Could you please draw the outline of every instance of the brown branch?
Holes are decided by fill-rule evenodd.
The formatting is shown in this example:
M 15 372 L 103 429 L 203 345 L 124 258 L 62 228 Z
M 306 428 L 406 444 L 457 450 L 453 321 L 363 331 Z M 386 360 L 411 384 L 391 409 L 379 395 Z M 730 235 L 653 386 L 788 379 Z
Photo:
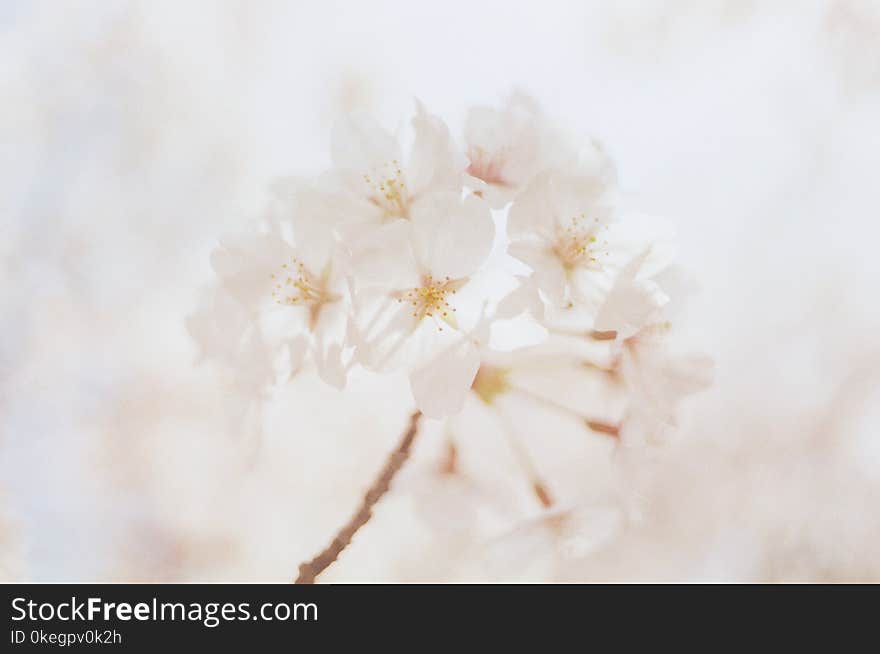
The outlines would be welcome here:
M 371 519 L 373 507 L 389 489 L 392 480 L 409 456 L 411 445 L 418 432 L 418 426 L 422 413 L 417 411 L 411 415 L 408 427 L 394 451 L 390 454 L 378 476 L 366 493 L 358 510 L 338 532 L 334 539 L 326 548 L 310 561 L 303 563 L 299 566 L 299 575 L 294 582 L 298 584 L 313 584 L 318 575 L 335 562 L 340 554 L 350 543 L 355 533 Z

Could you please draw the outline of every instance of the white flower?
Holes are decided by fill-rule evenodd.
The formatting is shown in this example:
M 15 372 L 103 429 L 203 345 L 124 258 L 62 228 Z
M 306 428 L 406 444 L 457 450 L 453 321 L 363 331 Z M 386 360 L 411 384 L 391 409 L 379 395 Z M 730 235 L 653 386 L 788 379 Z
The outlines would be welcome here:
M 416 403 L 426 416 L 433 418 L 441 418 L 454 415 L 460 412 L 480 366 L 480 360 L 477 343 L 466 335 L 438 352 L 434 357 L 410 373 L 410 385 Z
M 412 373 L 411 380 L 419 406 L 427 416 L 438 417 L 456 411 L 471 383 L 478 361 L 469 344 L 468 330 L 478 324 L 482 305 L 473 277 L 486 260 L 494 239 L 494 226 L 487 204 L 472 195 L 464 199 L 451 192 L 430 195 L 412 209 L 409 221 L 396 221 L 363 237 L 353 248 L 352 261 L 356 282 L 355 327 L 358 360 L 368 367 L 379 370 L 404 364 Z
M 219 285 L 203 293 L 196 311 L 187 317 L 186 325 L 199 350 L 199 361 L 207 360 L 218 363 L 231 372 L 232 387 L 247 395 L 259 395 L 276 381 L 277 373 L 271 352 L 265 345 L 262 334 L 254 325 L 249 312 Z M 290 342 L 294 349 L 301 350 L 304 344 L 301 339 Z
M 622 402 L 610 388 L 617 383 L 611 376 L 613 360 L 609 341 L 594 337 L 591 332 L 569 333 L 551 330 L 541 343 L 507 351 L 497 351 L 487 348 L 480 350 L 480 367 L 472 386 L 473 391 L 483 404 L 501 410 L 499 400 L 516 403 L 567 416 L 591 431 L 606 435 L 617 436 Z
M 468 335 L 467 342 L 458 345 L 457 354 L 474 358 L 472 365 L 478 371 L 470 377 L 469 393 L 459 386 L 451 389 L 449 373 L 440 366 L 425 366 L 413 380 L 414 394 L 419 397 L 417 382 L 424 385 L 423 393 L 435 402 L 446 401 L 455 406 L 454 416 L 446 424 L 450 433 L 467 428 L 468 423 L 480 422 L 487 417 L 497 425 L 508 444 L 513 461 L 519 469 L 516 486 L 526 483 L 538 505 L 545 508 L 554 504 L 553 483 L 543 479 L 540 465 L 533 460 L 528 449 L 519 438 L 524 427 L 518 424 L 521 410 L 559 413 L 575 421 L 579 426 L 601 434 L 603 438 L 618 435 L 618 425 L 601 421 L 596 407 L 602 407 L 602 388 L 609 380 L 595 374 L 585 374 L 585 364 L 592 364 L 593 353 L 588 347 L 578 354 L 571 339 L 567 342 L 553 336 L 542 344 L 504 352 L 490 348 L 490 326 L 496 323 L 494 319 L 484 318 Z M 605 343 L 596 345 L 596 349 L 607 348 Z
M 552 128 L 533 99 L 521 93 L 514 93 L 503 109 L 478 106 L 469 110 L 464 131 L 464 136 L 469 163 L 467 171 L 475 191 L 487 199 L 493 208 L 500 208 L 510 201 L 538 175 L 550 169 L 564 169 L 578 162 L 579 149 L 568 145 L 573 141 L 558 130 Z M 581 155 L 592 157 L 597 171 L 601 168 L 603 176 L 612 174 L 609 162 L 596 144 L 592 143 Z
M 524 312 L 547 330 L 547 339 L 540 343 L 506 352 L 481 349 L 481 364 L 472 388 L 484 403 L 494 406 L 496 398 L 512 395 L 583 421 L 590 430 L 618 437 L 625 433 L 650 441 L 662 427 L 672 426 L 681 398 L 705 386 L 708 373 L 706 357 L 671 355 L 665 336 L 669 329 L 669 298 L 661 287 L 665 284 L 684 295 L 674 270 L 668 270 L 668 250 L 658 245 L 649 247 L 630 260 L 614 278 L 597 311 L 595 320 L 586 327 L 569 327 L 554 321 L 530 286 L 529 278 L 501 304 L 501 318 L 511 318 Z
M 629 325 L 641 321 L 639 328 L 631 333 L 617 331 L 613 347 L 613 369 L 617 378 L 626 390 L 627 400 L 623 418 L 625 438 L 647 442 L 661 442 L 669 430 L 675 427 L 681 401 L 686 397 L 708 386 L 712 380 L 713 364 L 710 358 L 702 354 L 678 351 L 673 342 L 674 324 L 683 318 L 683 301 L 689 293 L 691 282 L 675 268 L 668 269 L 651 279 L 643 276 L 637 265 L 649 269 L 650 256 L 643 256 L 629 268 L 616 290 L 609 298 L 608 305 L 621 305 L 625 296 L 629 297 Z M 661 287 L 676 300 L 663 302 L 662 307 L 651 302 L 651 284 Z M 602 313 L 616 311 L 603 307 Z
M 321 189 L 328 196 L 325 201 L 335 206 L 337 226 L 343 231 L 358 231 L 364 227 L 379 226 L 395 219 L 408 219 L 429 194 L 436 191 L 461 192 L 465 165 L 464 157 L 454 147 L 447 126 L 438 118 L 428 113 L 418 102 L 416 113 L 412 121 L 413 141 L 407 157 L 396 137 L 365 116 L 347 117 L 336 125 L 333 136 L 333 169 L 322 178 Z
M 329 232 L 304 232 L 305 245 L 295 248 L 277 231 L 244 235 L 225 240 L 212 255 L 211 261 L 224 289 L 246 313 L 268 348 L 276 352 L 283 349 L 288 352 L 291 372 L 297 371 L 306 355 L 310 354 L 322 378 L 329 383 L 340 388 L 345 385 L 346 369 L 343 356 L 349 299 L 347 271 L 344 257 L 338 251 Z
M 648 248 L 629 262 L 615 279 L 611 289 L 600 306 L 594 322 L 594 330 L 600 332 L 614 332 L 618 338 L 626 339 L 634 335 L 642 328 L 659 321 L 659 316 L 664 306 L 670 299 L 651 276 L 652 270 L 645 265 L 651 258 L 652 248 Z
M 611 246 L 609 226 L 613 217 L 613 209 L 606 199 L 606 188 L 594 179 L 555 172 L 544 174 L 535 179 L 511 207 L 508 220 L 509 253 L 532 268 L 532 284 L 553 307 L 562 308 L 579 306 L 595 308 L 606 292 L 611 268 L 619 263 Z

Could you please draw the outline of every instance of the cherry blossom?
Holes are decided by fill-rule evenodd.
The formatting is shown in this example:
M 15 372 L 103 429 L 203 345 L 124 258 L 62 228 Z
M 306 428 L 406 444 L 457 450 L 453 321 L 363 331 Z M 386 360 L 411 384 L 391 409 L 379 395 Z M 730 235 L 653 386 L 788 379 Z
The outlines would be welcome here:
M 349 116 L 339 122 L 334 129 L 332 155 L 333 167 L 321 177 L 319 188 L 325 194 L 324 202 L 333 206 L 336 213 L 334 222 L 343 232 L 356 234 L 365 227 L 380 226 L 398 219 L 408 219 L 432 192 L 460 192 L 466 164 L 464 157 L 455 148 L 446 125 L 438 118 L 428 113 L 421 104 L 417 102 L 417 110 L 412 122 L 412 144 L 405 156 L 401 140 L 367 116 Z
M 262 233 L 246 234 L 228 238 L 212 253 L 212 264 L 220 279 L 223 290 L 247 317 L 250 330 L 258 335 L 265 347 L 277 355 L 286 354 L 289 372 L 297 371 L 309 355 L 325 381 L 340 388 L 345 385 L 347 366 L 343 360 L 349 299 L 347 262 L 328 233 L 319 239 L 314 232 L 308 246 L 294 247 L 277 231 Z
M 710 372 L 707 358 L 673 349 L 669 336 L 682 291 L 670 269 L 674 256 L 671 234 L 660 220 L 627 208 L 608 155 L 592 140 L 580 142 L 563 133 L 527 97 L 515 94 L 502 110 L 477 107 L 467 115 L 464 152 L 458 150 L 445 124 L 417 102 L 410 146 L 366 116 L 345 117 L 333 130 L 332 166 L 312 182 L 289 178 L 273 184 L 270 201 L 254 230 L 223 239 L 210 258 L 218 280 L 187 324 L 203 355 L 230 370 L 250 409 L 288 376 L 313 367 L 322 380 L 342 390 L 354 367 L 375 374 L 406 375 L 411 395 L 394 399 L 413 408 L 406 431 L 349 525 L 318 556 L 300 566 L 299 581 L 310 582 L 345 548 L 408 455 L 423 417 L 443 421 L 454 452 L 454 432 L 473 418 L 475 407 L 494 418 L 539 510 L 565 506 L 521 439 L 524 426 L 513 413 L 560 418 L 610 448 L 661 443 L 675 426 L 683 398 L 706 385 Z
M 522 93 L 513 93 L 502 109 L 480 106 L 472 108 L 468 114 L 465 126 L 464 137 L 468 162 L 468 183 L 495 208 L 501 208 L 511 200 L 537 176 L 549 170 L 567 170 L 579 161 L 589 160 L 597 173 L 604 177 L 613 177 L 612 165 L 596 141 L 587 142 L 581 147 L 575 146 L 570 136 L 553 127 L 534 99 Z
M 413 373 L 411 380 L 419 406 L 427 415 L 438 417 L 460 408 L 460 399 L 470 386 L 478 362 L 465 331 L 479 322 L 479 297 L 472 294 L 472 279 L 486 260 L 493 242 L 494 226 L 487 205 L 474 195 L 462 199 L 451 192 L 433 195 L 414 209 L 409 220 L 387 225 L 361 240 L 352 252 L 352 266 L 358 281 L 354 331 L 358 336 L 356 355 L 365 366 L 378 370 L 404 366 Z M 440 375 L 426 373 L 426 365 L 434 373 L 442 371 Z M 427 390 L 436 388 L 437 394 Z
M 702 358 L 672 354 L 667 346 L 670 294 L 677 291 L 662 279 L 673 259 L 670 236 L 657 220 L 624 208 L 610 160 L 592 141 L 578 149 L 523 95 L 514 95 L 503 110 L 475 108 L 468 115 L 465 129 L 466 153 L 458 151 L 444 123 L 417 102 L 410 148 L 366 116 L 346 117 L 333 131 L 332 166 L 313 183 L 290 178 L 276 183 L 258 229 L 223 240 L 210 259 L 220 282 L 189 325 L 204 354 L 240 371 L 239 383 L 264 390 L 310 365 L 323 380 L 341 389 L 356 365 L 378 374 L 397 371 L 408 376 L 414 405 L 430 419 L 455 417 L 472 398 L 497 411 L 501 400 L 567 415 L 589 432 L 618 440 L 637 430 L 648 441 L 674 422 L 680 399 L 705 384 L 706 369 Z M 550 492 L 533 480 L 543 503 L 550 503 Z M 493 341 L 502 332 L 513 337 L 503 348 Z M 530 479 L 538 474 L 519 454 Z

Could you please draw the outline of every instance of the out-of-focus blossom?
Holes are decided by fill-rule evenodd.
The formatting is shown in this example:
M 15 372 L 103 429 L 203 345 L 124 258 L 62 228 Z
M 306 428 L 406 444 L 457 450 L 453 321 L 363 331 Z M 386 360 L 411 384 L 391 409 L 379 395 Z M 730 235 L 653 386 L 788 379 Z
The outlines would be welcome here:
M 626 408 L 623 417 L 624 437 L 651 443 L 661 443 L 664 437 L 676 424 L 676 415 L 682 399 L 705 388 L 711 383 L 713 365 L 710 357 L 697 353 L 679 353 L 671 350 L 666 340 L 665 333 L 670 327 L 668 323 L 660 323 L 651 326 L 620 342 L 614 369 L 627 392 Z
M 210 328 L 211 321 L 223 320 L 222 316 L 196 316 L 189 324 L 205 349 L 222 359 L 225 353 L 217 350 L 214 336 L 219 330 L 223 340 L 232 341 L 233 350 L 245 343 L 264 348 L 262 356 L 268 356 L 274 361 L 285 358 L 286 365 L 281 364 L 281 371 L 296 372 L 309 354 L 323 380 L 339 388 L 345 386 L 346 368 L 343 360 L 349 299 L 347 270 L 344 256 L 338 252 L 331 234 L 326 231 L 321 239 L 317 231 L 300 247 L 293 246 L 276 230 L 263 233 L 240 235 L 226 239 L 212 255 L 212 264 L 221 281 L 221 291 L 237 304 L 233 309 L 224 297 L 214 302 L 226 304 L 234 321 Z
M 569 167 L 577 161 L 578 151 L 559 129 L 554 129 L 533 99 L 521 93 L 514 93 L 502 109 L 480 106 L 471 109 L 466 120 L 464 135 L 468 164 L 469 183 L 496 208 L 503 207 L 539 174 L 549 169 Z

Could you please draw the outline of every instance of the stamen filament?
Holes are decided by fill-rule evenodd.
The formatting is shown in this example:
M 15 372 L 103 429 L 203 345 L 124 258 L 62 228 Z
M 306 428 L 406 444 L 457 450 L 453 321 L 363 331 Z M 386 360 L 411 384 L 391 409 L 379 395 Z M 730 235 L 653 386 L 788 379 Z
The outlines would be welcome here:
M 517 460 L 522 470 L 529 481 L 532 490 L 538 500 L 545 509 L 553 506 L 554 500 L 546 484 L 541 478 L 533 461 L 527 450 L 516 435 L 515 428 L 507 414 L 499 407 L 495 412 L 502 424 L 502 429 Z
M 606 422 L 585 417 L 576 411 L 554 400 L 538 394 L 515 384 L 510 384 L 509 387 L 512 392 L 519 394 L 556 411 L 575 418 L 589 429 L 601 433 L 616 437 L 619 436 L 619 427 L 610 424 Z

